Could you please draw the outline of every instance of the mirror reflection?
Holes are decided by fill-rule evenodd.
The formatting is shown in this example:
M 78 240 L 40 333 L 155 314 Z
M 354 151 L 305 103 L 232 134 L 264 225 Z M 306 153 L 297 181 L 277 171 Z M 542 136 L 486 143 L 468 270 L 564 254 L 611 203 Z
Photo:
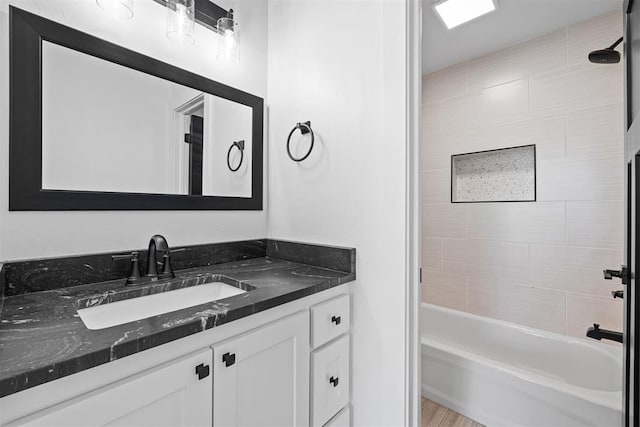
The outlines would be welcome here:
M 251 198 L 252 109 L 247 106 L 48 42 L 42 41 L 42 189 L 63 190 L 244 197 Z

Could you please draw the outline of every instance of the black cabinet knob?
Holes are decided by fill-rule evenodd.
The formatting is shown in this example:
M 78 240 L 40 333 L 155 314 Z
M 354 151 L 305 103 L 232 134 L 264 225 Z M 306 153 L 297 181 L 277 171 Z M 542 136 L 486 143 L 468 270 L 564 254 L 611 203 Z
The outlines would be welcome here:
M 614 299 L 616 298 L 620 298 L 623 299 L 624 297 L 624 291 L 622 290 L 615 290 L 617 291 L 612 291 L 611 293 Z
M 195 367 L 195 372 L 198 377 L 199 381 L 209 376 L 210 372 L 210 367 L 207 365 L 201 364 Z
M 334 386 L 332 387 L 337 387 L 339 383 L 339 377 L 332 377 L 334 376 L 330 377 L 329 382 L 330 383 Z
M 336 324 L 336 325 L 340 325 L 341 321 L 341 316 L 332 316 L 331 321 L 332 322 Z
M 236 359 L 236 355 L 231 353 L 226 352 L 222 357 L 222 360 L 225 364 L 226 367 L 229 367 L 235 364 Z

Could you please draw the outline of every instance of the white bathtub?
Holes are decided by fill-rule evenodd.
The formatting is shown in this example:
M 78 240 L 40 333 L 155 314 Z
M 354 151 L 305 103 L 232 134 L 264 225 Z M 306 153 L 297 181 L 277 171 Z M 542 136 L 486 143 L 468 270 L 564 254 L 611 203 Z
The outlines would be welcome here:
M 488 426 L 621 426 L 622 386 L 622 352 L 620 348 L 596 342 L 564 336 L 431 305 L 423 303 L 421 317 L 422 365 L 422 392 L 423 396 Z

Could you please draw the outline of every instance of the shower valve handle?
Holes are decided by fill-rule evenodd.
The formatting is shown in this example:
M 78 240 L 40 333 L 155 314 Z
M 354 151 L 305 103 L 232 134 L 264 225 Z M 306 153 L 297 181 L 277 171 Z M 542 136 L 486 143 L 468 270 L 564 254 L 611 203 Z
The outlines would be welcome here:
M 606 280 L 610 280 L 614 277 L 620 278 L 622 280 L 622 284 L 627 284 L 627 270 L 626 266 L 621 266 L 621 270 L 611 270 L 607 269 L 603 270 L 604 278 Z

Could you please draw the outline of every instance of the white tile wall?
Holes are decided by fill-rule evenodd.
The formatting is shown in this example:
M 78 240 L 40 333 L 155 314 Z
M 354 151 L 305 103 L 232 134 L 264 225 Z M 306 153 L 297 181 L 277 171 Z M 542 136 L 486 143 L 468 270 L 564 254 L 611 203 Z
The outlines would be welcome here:
M 433 238 L 424 238 L 422 241 L 422 258 L 423 260 L 422 267 L 428 271 L 433 272 L 438 272 L 442 271 L 442 240 Z
M 434 148 L 425 149 L 424 146 L 421 155 L 421 161 L 423 170 L 430 170 L 435 169 L 450 168 L 451 160 L 451 155 L 465 151 L 465 146 L 468 139 L 466 134 L 462 133 L 439 133 L 428 135 L 422 134 L 422 140 L 425 144 L 429 144 Z
M 468 237 L 472 239 L 499 240 L 505 241 L 550 244 L 565 244 L 565 204 L 560 202 L 524 203 L 495 203 L 479 204 L 470 208 L 468 223 Z
M 564 114 L 540 119 L 531 119 L 475 129 L 468 134 L 465 148 L 470 152 L 484 151 L 492 149 L 536 144 L 536 155 L 538 159 L 554 158 L 564 156 L 565 152 L 565 129 L 566 125 Z
M 466 310 L 467 306 L 467 298 L 466 277 L 453 274 L 440 272 L 428 271 L 423 274 L 423 298 L 434 304 L 458 310 Z
M 422 103 L 430 103 L 444 100 L 458 96 L 465 95 L 467 91 L 467 64 L 461 64 L 456 66 L 450 67 L 445 70 L 434 72 L 429 80 L 424 82 L 422 89 L 423 96 Z
M 430 103 L 432 104 L 427 104 L 422 107 L 422 116 L 424 119 L 422 123 L 423 131 L 424 135 L 430 135 L 434 134 L 441 133 L 443 128 L 442 121 L 443 120 L 442 113 L 442 103 Z
M 622 240 L 624 233 L 624 202 L 620 200 L 615 201 L 601 201 L 593 202 L 589 201 L 573 202 L 567 202 L 567 243 L 571 246 L 594 247 L 599 248 L 618 249 L 622 248 Z
M 442 260 L 443 271 L 449 273 L 468 276 L 474 278 L 482 278 L 519 283 L 528 283 L 528 259 L 529 251 L 528 244 L 499 241 L 493 241 L 458 239 L 459 240 L 443 239 Z
M 531 282 L 534 286 L 581 293 L 586 293 L 608 298 L 611 291 L 619 288 L 619 284 L 603 280 L 602 266 L 617 266 L 622 263 L 623 255 L 622 249 L 607 249 L 561 246 L 531 245 L 530 250 Z
M 529 83 L 528 79 L 523 79 L 480 90 L 470 96 L 471 101 L 472 113 L 466 120 L 471 122 L 474 127 L 487 127 L 502 123 L 525 119 L 528 117 L 529 105 Z
M 517 285 L 496 281 L 479 280 L 470 278 L 468 282 L 468 311 L 479 315 L 496 318 L 562 334 L 566 334 L 565 319 L 565 293 L 553 290 Z
M 622 151 L 612 151 L 586 155 L 559 157 L 538 160 L 538 200 L 545 201 L 553 201 L 570 200 L 574 201 L 597 200 L 622 200 L 624 193 L 624 179 L 623 156 Z
M 443 128 L 444 132 L 454 133 L 466 130 L 491 126 L 502 123 L 524 119 L 528 117 L 529 105 L 529 79 L 521 79 L 473 92 L 468 93 L 467 95 L 449 99 L 443 103 Z
M 624 107 L 622 102 L 616 104 L 582 110 L 567 112 L 566 135 L 566 154 L 571 156 L 623 151 L 620 142 L 624 136 Z
M 623 80 L 622 68 L 620 64 L 607 67 L 590 63 L 585 65 L 577 65 L 540 75 L 531 75 L 530 80 L 530 102 L 531 114 L 535 116 L 562 113 L 570 111 L 620 103 L 622 94 Z
M 423 216 L 423 237 L 460 238 L 466 237 L 466 214 L 467 210 L 465 205 L 446 204 L 426 204 L 423 209 L 431 214 Z
M 566 38 L 566 29 L 542 36 L 522 44 L 496 52 L 469 62 L 468 86 L 471 91 L 482 89 L 521 79 L 526 78 L 533 72 L 540 73 L 564 67 L 567 59 Z
M 609 295 L 619 284 L 602 280 L 602 269 L 618 267 L 622 262 L 623 236 L 623 69 L 621 65 L 598 66 L 587 62 L 587 52 L 611 45 L 622 32 L 622 14 L 611 13 L 424 77 L 422 164 L 424 301 L 543 329 L 583 337 L 588 326 L 597 321 L 607 328 L 622 330 L 622 306 Z M 502 203 L 450 204 L 450 155 L 536 143 L 538 201 L 533 203 Z
M 473 109 L 476 99 L 473 97 L 463 96 L 456 98 L 450 99 L 443 102 L 443 132 L 453 135 L 462 133 L 477 124 L 473 115 L 477 113 Z
M 447 203 L 450 199 L 449 185 L 450 179 L 450 169 L 435 169 L 423 171 L 421 181 L 423 184 L 421 188 L 422 196 L 422 203 Z

